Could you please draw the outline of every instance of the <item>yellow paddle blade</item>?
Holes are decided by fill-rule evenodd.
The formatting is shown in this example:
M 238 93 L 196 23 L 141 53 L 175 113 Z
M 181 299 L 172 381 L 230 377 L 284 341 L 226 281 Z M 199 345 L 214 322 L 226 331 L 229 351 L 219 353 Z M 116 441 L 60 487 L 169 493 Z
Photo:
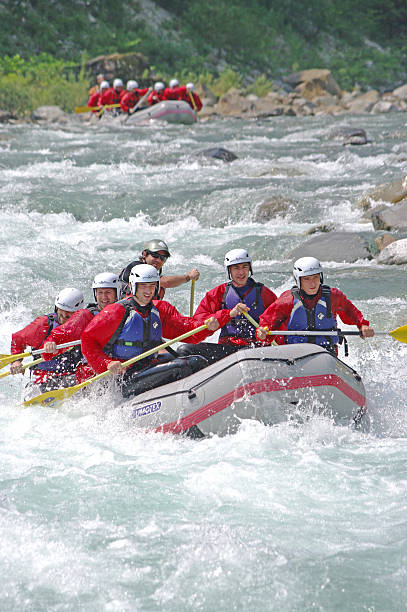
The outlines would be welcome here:
M 388 331 L 389 335 L 400 342 L 407 343 L 407 324 L 389 332 Z
M 81 106 L 75 107 L 74 111 L 76 112 L 74 113 L 81 113 L 95 111 L 100 111 L 101 109 L 110 108 L 120 107 L 120 103 L 116 103 L 114 104 L 97 107 Z
M 35 360 L 23 365 L 22 368 L 23 371 L 27 368 L 37 364 L 44 361 L 42 358 L 38 358 L 40 359 Z M 3 378 L 11 374 L 10 370 L 7 371 L 0 374 L 0 378 Z
M 43 393 L 28 400 L 24 401 L 22 405 L 27 406 L 34 404 L 40 404 L 44 406 L 52 406 L 55 402 L 62 401 L 68 398 L 76 392 L 78 389 L 83 387 L 80 385 L 70 387 L 57 389 Z
M 17 360 L 22 359 L 25 357 L 29 357 L 31 354 L 30 352 L 27 352 L 23 353 L 10 355 L 8 354 L 1 354 L 0 357 L 0 369 L 13 362 Z

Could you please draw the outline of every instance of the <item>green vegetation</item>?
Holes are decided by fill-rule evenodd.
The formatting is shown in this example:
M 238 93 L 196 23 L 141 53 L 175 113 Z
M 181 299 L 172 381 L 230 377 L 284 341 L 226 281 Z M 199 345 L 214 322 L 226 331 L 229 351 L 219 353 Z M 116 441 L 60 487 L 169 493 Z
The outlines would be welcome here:
M 385 89 L 407 81 L 407 3 L 400 0 L 343 0 L 339 3 L 333 0 L 284 0 L 204 0 L 156 0 L 160 15 L 150 14 L 144 7 L 143 0 L 74 0 L 59 2 L 44 0 L 3 0 L 0 4 L 0 97 L 0 107 L 20 114 L 42 104 L 57 104 L 67 110 L 86 99 L 89 78 L 79 66 L 88 58 L 108 53 L 143 52 L 162 78 L 178 75 L 182 80 L 201 80 L 219 96 L 232 86 L 242 87 L 248 92 L 264 95 L 285 76 L 294 71 L 309 68 L 329 68 L 342 88 L 350 90 L 357 84 L 363 89 L 374 87 Z

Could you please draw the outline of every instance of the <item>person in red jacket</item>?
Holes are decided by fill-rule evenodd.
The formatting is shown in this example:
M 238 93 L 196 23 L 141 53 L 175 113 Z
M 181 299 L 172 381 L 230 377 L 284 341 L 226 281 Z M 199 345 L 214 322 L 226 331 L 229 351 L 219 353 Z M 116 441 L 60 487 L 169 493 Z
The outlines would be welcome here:
M 139 88 L 137 81 L 133 80 L 129 80 L 127 84 L 127 90 L 120 100 L 121 107 L 122 111 L 129 114 L 133 114 L 134 108 L 139 102 L 142 97 L 149 91 L 149 88 Z
M 194 83 L 187 83 L 186 86 L 177 87 L 176 91 L 178 96 L 177 99 L 182 100 L 186 102 L 197 112 L 201 110 L 203 105 L 201 100 L 198 94 L 194 93 Z
M 18 354 L 24 352 L 27 346 L 37 349 L 41 348 L 53 330 L 67 322 L 74 313 L 83 307 L 84 302 L 82 292 L 74 288 L 65 288 L 59 292 L 56 298 L 54 312 L 50 314 L 38 317 L 23 329 L 12 334 L 11 347 L 11 354 Z M 80 357 L 74 349 L 65 355 L 58 355 L 49 361 L 37 364 L 31 368 L 32 384 L 41 386 L 40 392 L 54 388 L 71 384 L 68 380 L 74 372 Z M 11 363 L 10 372 L 14 375 L 22 372 L 22 360 Z
M 250 315 L 257 321 L 260 315 L 277 299 L 275 293 L 261 283 L 256 282 L 252 277 L 252 261 L 246 249 L 238 248 L 227 252 L 225 256 L 224 265 L 230 281 L 222 284 L 207 292 L 194 313 L 194 318 L 200 322 L 212 315 L 216 317 L 222 329 L 220 334 L 218 346 L 212 343 L 202 343 L 196 347 L 183 346 L 178 349 L 178 354 L 185 355 L 193 353 L 202 355 L 213 362 L 239 349 L 260 345 L 255 336 L 255 328 L 242 313 L 250 311 Z M 274 339 L 270 338 L 267 343 L 272 343 Z
M 162 343 L 162 337 L 172 339 L 199 326 L 195 319 L 183 316 L 169 302 L 152 299 L 160 281 L 159 273 L 154 267 L 147 264 L 141 264 L 133 268 L 129 278 L 131 295 L 116 303 L 105 307 L 90 323 L 81 336 L 82 351 L 90 366 L 98 373 L 108 370 L 114 374 L 124 374 L 122 381 L 122 393 L 126 397 L 140 391 L 139 382 L 143 380 L 141 388 L 143 391 L 158 385 L 182 378 L 198 368 L 207 365 L 206 359 L 192 360 L 175 359 L 169 364 L 170 354 L 160 356 L 156 353 L 137 362 L 126 371 L 122 363 L 155 347 Z M 214 316 L 205 321 L 209 328 L 187 338 L 187 342 L 198 342 L 220 327 Z M 140 377 L 140 370 L 144 371 Z
M 311 342 L 317 344 L 337 355 L 337 345 L 340 341 L 339 336 L 324 336 L 324 331 L 334 331 L 337 327 L 336 317 L 339 316 L 344 323 L 356 325 L 359 329 L 363 338 L 373 337 L 374 331 L 362 314 L 341 291 L 323 284 L 323 271 L 319 260 L 313 257 L 303 257 L 294 262 L 293 273 L 296 284 L 292 289 L 283 293 L 260 317 L 259 326 L 256 330 L 256 337 L 260 340 L 266 340 L 268 330 L 309 331 L 316 331 L 321 330 L 321 336 L 288 335 L 275 337 L 278 344 Z
M 72 314 L 68 321 L 52 330 L 43 347 L 44 351 L 41 355 L 45 361 L 49 361 L 57 354 L 63 353 L 66 349 L 57 349 L 57 345 L 66 343 L 80 339 L 82 333 L 93 318 L 97 314 L 106 306 L 114 303 L 119 299 L 122 283 L 117 275 L 109 272 L 105 272 L 96 275 L 93 282 L 92 286 L 95 302 L 88 304 L 86 308 L 79 310 Z M 95 373 L 87 364 L 83 358 L 76 368 L 76 382 L 79 383 L 86 379 L 95 375 Z
M 154 88 L 153 90 L 150 94 L 147 99 L 149 106 L 153 106 L 153 105 L 165 100 L 166 100 L 166 98 L 164 93 L 165 89 L 165 86 L 163 82 L 157 82 L 154 84 Z
M 100 108 L 102 107 L 101 100 L 103 95 L 108 91 L 110 87 L 108 81 L 102 81 L 100 85 L 100 90 L 99 90 L 91 95 L 88 101 L 88 107 L 96 109 L 91 111 L 94 113 L 98 113 Z
M 164 92 L 164 96 L 166 100 L 178 100 L 179 98 L 179 81 L 175 78 L 170 81 L 169 86 L 170 87 L 165 88 Z

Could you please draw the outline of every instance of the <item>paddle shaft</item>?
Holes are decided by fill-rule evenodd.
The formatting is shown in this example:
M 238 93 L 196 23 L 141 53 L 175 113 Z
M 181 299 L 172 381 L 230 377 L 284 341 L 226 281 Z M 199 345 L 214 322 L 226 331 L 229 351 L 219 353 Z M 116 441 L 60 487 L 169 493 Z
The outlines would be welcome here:
M 28 368 L 39 363 L 44 361 L 44 359 L 40 358 L 38 359 L 33 361 L 29 363 L 22 365 L 22 369 L 23 371 Z M 3 378 L 11 374 L 10 370 L 7 371 L 0 374 L 0 378 Z
M 23 359 L 32 355 L 40 354 L 44 352 L 43 348 L 28 352 L 17 354 L 1 355 L 0 362 L 0 368 L 1 368 L 15 361 Z M 79 345 L 81 341 L 79 340 L 70 342 L 59 345 L 57 345 L 57 349 L 67 348 L 72 346 Z
M 114 104 L 113 104 L 95 107 L 83 106 L 79 106 L 74 109 L 75 113 L 81 113 L 95 111 L 100 111 L 101 109 L 108 108 L 115 108 L 120 107 L 120 103 L 116 103 Z
M 195 284 L 195 280 L 193 280 L 191 281 L 190 300 L 190 317 L 194 316 L 193 315 L 194 305 L 194 300 Z

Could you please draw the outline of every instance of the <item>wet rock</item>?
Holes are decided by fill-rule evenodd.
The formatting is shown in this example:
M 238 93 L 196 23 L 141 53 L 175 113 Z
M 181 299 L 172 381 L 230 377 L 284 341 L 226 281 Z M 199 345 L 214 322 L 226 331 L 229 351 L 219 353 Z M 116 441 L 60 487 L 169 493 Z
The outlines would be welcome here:
M 370 112 L 373 113 L 380 113 L 399 112 L 400 110 L 397 106 L 390 101 L 384 100 L 379 100 L 372 108 Z
M 254 213 L 254 221 L 259 222 L 268 222 L 276 216 L 287 213 L 294 203 L 288 199 L 283 196 L 274 196 L 267 199 L 257 206 Z
M 31 114 L 31 120 L 46 123 L 66 123 L 68 120 L 68 114 L 63 111 L 59 106 L 42 106 L 34 110 Z
M 294 73 L 283 79 L 284 82 L 295 88 L 295 91 L 299 93 L 306 99 L 311 100 L 319 96 L 323 96 L 327 93 L 333 96 L 341 97 L 341 91 L 338 85 L 334 79 L 330 71 L 326 69 L 311 69 Z
M 350 126 L 345 126 L 336 129 L 331 132 L 328 137 L 331 139 L 342 141 L 344 145 L 362 145 L 368 143 L 367 135 L 364 129 Z
M 385 233 L 380 236 L 376 237 L 375 241 L 378 249 L 379 253 L 390 244 L 396 241 L 392 234 L 388 233 Z
M 4 123 L 17 118 L 16 117 L 11 113 L 8 111 L 4 110 L 0 110 L 0 123 Z
M 399 265 L 407 263 L 407 239 L 402 239 L 393 242 L 384 248 L 381 252 L 378 257 L 378 262 L 382 264 L 392 265 L 393 264 Z
M 338 231 L 336 232 L 329 232 L 328 234 L 315 236 L 290 252 L 287 256 L 293 259 L 305 256 L 312 256 L 324 261 L 348 262 L 351 263 L 361 259 L 371 259 L 372 255 L 369 249 L 367 240 L 362 236 L 356 233 L 350 233 Z
M 202 156 L 223 160 L 221 161 L 230 162 L 235 160 L 239 158 L 232 152 L 228 150 L 221 147 L 215 147 L 200 151 L 198 155 L 204 155 Z
M 386 206 L 376 212 L 372 213 L 371 217 L 373 225 L 376 230 L 386 230 L 407 229 L 407 199 L 405 199 L 393 206 Z
M 335 229 L 333 224 L 322 224 L 312 228 L 307 231 L 306 230 L 306 235 L 310 235 L 318 233 L 324 233 L 331 232 Z
M 399 98 L 399 99 L 407 102 L 407 84 L 405 84 L 397 88 L 392 92 L 395 97 Z
M 220 98 L 216 106 L 217 113 L 228 116 L 239 116 L 248 112 L 249 111 L 254 109 L 254 104 L 243 95 L 242 91 L 232 87 L 229 91 Z
M 362 209 L 367 210 L 372 207 L 372 202 L 383 202 L 396 203 L 407 197 L 407 175 L 395 180 L 390 183 L 380 184 L 372 190 L 368 192 L 358 200 L 357 205 Z

